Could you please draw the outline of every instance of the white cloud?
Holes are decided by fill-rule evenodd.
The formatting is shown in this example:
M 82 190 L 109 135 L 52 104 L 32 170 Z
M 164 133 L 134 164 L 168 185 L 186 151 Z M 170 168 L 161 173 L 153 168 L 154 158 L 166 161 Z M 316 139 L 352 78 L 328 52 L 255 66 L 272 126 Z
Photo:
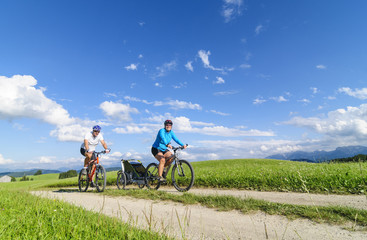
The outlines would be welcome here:
M 209 56 L 211 55 L 210 51 L 200 50 L 199 50 L 198 54 L 203 63 L 205 68 L 208 68 L 215 71 L 223 71 L 223 69 L 221 68 L 216 68 L 211 65 L 210 66 Z
M 243 0 L 223 0 L 224 3 L 222 7 L 222 15 L 224 18 L 226 23 L 230 22 L 232 20 L 236 17 L 240 16 L 242 13 L 242 8 Z
M 253 105 L 254 103 L 255 105 L 264 103 L 268 100 L 266 100 L 262 98 L 257 98 L 253 101 Z
M 23 76 L 19 75 L 15 75 L 10 78 L 4 76 L 0 76 L 0 87 L 1 91 L 0 98 L 0 119 L 6 119 L 27 118 L 38 119 L 53 125 L 59 125 L 74 123 L 74 119 L 70 118 L 69 113 L 60 105 L 45 96 L 44 93 L 45 89 L 41 88 L 39 89 L 35 88 L 37 81 L 34 77 L 25 75 Z
M 243 158 L 266 157 L 270 155 L 293 151 L 305 150 L 306 151 L 312 149 L 315 145 L 316 147 L 318 142 L 306 141 L 276 140 L 273 139 L 269 140 L 201 140 L 196 142 L 195 146 L 189 149 L 190 155 L 184 158 L 191 160 L 204 160 L 215 159 L 205 155 L 201 156 L 201 154 L 207 154 L 208 152 L 214 155 L 218 159 Z
M 140 53 L 138 56 L 139 59 L 142 59 L 143 57 L 142 53 L 141 55 Z
M 323 65 L 319 64 L 321 65 L 317 65 L 316 68 L 319 69 L 326 69 L 326 67 L 327 66 Z
M 114 132 L 123 134 L 144 133 L 155 133 L 162 124 L 164 120 L 168 118 L 173 120 L 173 128 L 175 132 L 184 133 L 194 133 L 213 136 L 230 137 L 256 136 L 261 136 L 266 137 L 276 135 L 271 131 L 263 131 L 255 129 L 246 130 L 242 130 L 238 128 L 230 128 L 222 126 L 217 126 L 213 123 L 209 123 L 190 121 L 190 119 L 186 117 L 182 116 L 178 117 L 166 116 L 157 116 L 149 120 L 156 122 L 156 124 L 131 124 L 122 128 L 115 129 Z
M 106 93 L 105 91 L 104 96 L 108 98 L 111 97 L 117 98 L 117 95 L 114 93 Z
M 310 117 L 311 118 L 295 117 L 284 123 L 286 124 L 293 125 L 298 127 L 302 127 L 310 129 L 318 133 L 335 138 L 344 139 L 344 144 L 350 145 L 352 143 L 347 141 L 347 137 L 353 140 L 361 139 L 366 142 L 367 132 L 367 104 L 363 104 L 358 107 L 348 107 L 345 109 L 338 109 L 334 111 L 329 112 L 326 118 Z
M 178 89 L 183 88 L 187 86 L 187 82 L 182 82 L 177 85 L 174 85 L 173 88 Z
M 232 90 L 230 91 L 226 91 L 216 92 L 212 94 L 216 96 L 220 96 L 231 95 L 236 94 L 239 92 L 236 90 Z
M 0 156 L 0 165 L 6 165 L 14 163 L 14 161 L 10 159 L 5 159 L 2 155 L 1 153 Z
M 318 88 L 314 87 L 312 87 L 310 88 L 313 94 L 315 94 L 319 92 Z
M 134 134 L 151 133 L 152 131 L 152 129 L 145 126 L 134 125 L 130 125 L 122 128 L 116 128 L 112 130 L 115 132 L 121 134 Z
M 240 68 L 244 69 L 248 69 L 252 67 L 251 66 L 250 64 L 242 64 L 241 63 Z
M 192 64 L 192 61 L 188 61 L 185 66 L 187 70 L 188 70 L 192 72 L 194 71 Z
M 130 105 L 128 104 L 117 103 L 110 101 L 106 101 L 100 104 L 100 109 L 102 109 L 106 116 L 110 117 L 119 121 L 128 121 L 132 120 L 130 114 L 136 114 L 140 112 L 135 108 L 130 107 Z
M 154 78 L 166 76 L 169 71 L 175 70 L 177 65 L 176 61 L 172 60 L 174 61 L 164 63 L 162 66 L 156 67 L 157 73 L 152 77 Z
M 189 109 L 196 110 L 200 110 L 203 108 L 198 104 L 194 104 L 190 102 L 181 101 L 177 100 L 170 100 L 164 104 L 170 105 L 172 109 Z
M 298 100 L 298 102 L 301 102 L 306 104 L 312 102 L 308 99 L 305 98 L 303 99 Z
M 75 124 L 58 126 L 55 130 L 50 131 L 50 136 L 55 137 L 60 141 L 82 142 L 85 134 L 89 131 L 91 131 L 91 126 L 94 124 L 90 124 L 84 123 L 83 125 L 79 124 Z
M 203 108 L 198 104 L 194 104 L 194 103 L 176 100 L 175 100 L 155 101 L 151 102 L 137 98 L 128 96 L 125 96 L 124 99 L 129 101 L 140 102 L 150 105 L 157 106 L 170 106 L 171 109 L 185 109 L 200 110 Z
M 222 126 L 205 126 L 201 128 L 194 127 L 189 118 L 183 116 L 181 117 L 174 118 L 175 126 L 175 130 L 176 128 L 178 132 L 186 132 L 197 133 L 206 135 L 219 136 L 227 137 L 244 136 L 274 136 L 274 133 L 271 131 L 262 131 L 253 129 L 246 131 L 240 130 L 236 128 L 230 128 Z
M 263 25 L 259 24 L 260 25 L 256 26 L 255 31 L 256 35 L 259 35 L 263 30 Z
M 145 25 L 145 22 L 142 21 L 138 23 L 141 27 Z
M 280 97 L 271 97 L 270 99 L 275 101 L 278 102 L 284 102 L 289 101 L 282 96 L 278 96 Z
M 132 64 L 134 63 L 130 64 L 130 65 L 125 67 L 125 69 L 129 71 L 131 70 L 135 71 L 133 70 L 137 70 L 137 68 L 138 64 Z
M 215 84 L 224 84 L 225 82 L 225 80 L 221 77 L 216 77 L 217 81 L 214 81 Z
M 347 94 L 347 95 L 363 100 L 367 99 L 367 88 L 358 89 L 352 90 L 352 89 L 348 87 L 338 88 L 338 92 Z
M 210 110 L 210 112 L 211 112 L 218 115 L 225 116 L 227 116 L 231 114 L 221 112 L 214 110 Z

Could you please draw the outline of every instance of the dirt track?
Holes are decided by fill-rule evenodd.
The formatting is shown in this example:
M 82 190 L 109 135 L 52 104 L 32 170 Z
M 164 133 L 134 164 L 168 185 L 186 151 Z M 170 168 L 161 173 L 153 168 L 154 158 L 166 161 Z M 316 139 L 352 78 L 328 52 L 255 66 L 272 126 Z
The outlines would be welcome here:
M 151 228 L 179 239 L 185 238 L 194 239 L 308 239 L 316 240 L 321 239 L 367 239 L 367 233 L 359 231 L 348 231 L 339 226 L 333 226 L 326 224 L 317 224 L 308 220 L 300 219 L 291 221 L 284 217 L 257 212 L 245 215 L 237 211 L 222 212 L 197 205 L 183 206 L 185 205 L 169 202 L 161 202 L 124 197 L 111 197 L 90 193 L 51 191 L 39 191 L 32 194 L 53 198 L 57 198 L 93 211 L 120 218 L 121 220 L 142 228 Z M 293 204 L 336 205 L 348 206 L 367 209 L 367 201 L 365 196 L 316 195 L 310 194 L 282 193 L 271 193 L 251 191 L 225 190 L 201 189 L 192 189 L 189 193 L 200 194 L 214 194 L 233 195 L 239 197 L 250 197 L 277 202 L 285 202 Z M 177 193 L 173 188 L 165 188 L 161 190 Z

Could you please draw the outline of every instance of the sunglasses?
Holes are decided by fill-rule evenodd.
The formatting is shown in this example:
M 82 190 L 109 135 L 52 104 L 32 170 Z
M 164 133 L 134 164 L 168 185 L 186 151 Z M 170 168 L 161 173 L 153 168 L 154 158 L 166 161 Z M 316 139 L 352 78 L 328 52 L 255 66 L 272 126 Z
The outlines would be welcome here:
M 95 131 L 92 132 L 98 132 L 99 134 L 100 131 L 93 130 Z

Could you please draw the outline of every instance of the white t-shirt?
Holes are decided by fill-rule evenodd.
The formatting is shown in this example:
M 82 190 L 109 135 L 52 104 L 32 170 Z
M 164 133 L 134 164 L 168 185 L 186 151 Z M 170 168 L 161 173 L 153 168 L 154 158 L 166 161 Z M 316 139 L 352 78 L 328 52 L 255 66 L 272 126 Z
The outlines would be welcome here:
M 103 135 L 100 133 L 95 137 L 93 136 L 93 132 L 89 132 L 85 135 L 84 139 L 88 140 L 89 150 L 90 151 L 95 151 L 95 149 L 98 144 L 101 140 L 105 140 L 103 139 Z M 85 150 L 84 140 L 80 148 L 84 148 Z

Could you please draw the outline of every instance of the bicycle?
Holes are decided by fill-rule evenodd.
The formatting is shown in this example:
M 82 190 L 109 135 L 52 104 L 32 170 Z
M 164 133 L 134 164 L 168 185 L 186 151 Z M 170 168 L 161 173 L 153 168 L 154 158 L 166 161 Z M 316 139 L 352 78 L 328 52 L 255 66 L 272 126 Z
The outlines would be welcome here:
M 87 170 L 87 174 L 82 174 L 83 169 L 80 171 L 78 181 L 79 190 L 84 193 L 88 188 L 90 184 L 92 188 L 93 179 L 93 175 L 95 174 L 95 181 L 94 183 L 96 188 L 98 192 L 103 192 L 106 186 L 106 172 L 105 168 L 101 165 L 99 163 L 99 158 L 100 154 L 105 154 L 106 152 L 105 150 L 100 152 L 96 152 L 92 153 L 96 156 L 96 159 L 92 160 L 88 163 Z
M 144 188 L 145 184 L 145 179 L 144 177 L 145 173 L 145 169 L 141 162 L 138 160 L 131 159 L 127 160 L 122 159 L 121 162 L 121 168 L 122 169 L 117 172 L 117 180 L 116 182 L 118 189 L 125 189 L 126 185 L 130 185 L 131 184 L 136 183 L 140 189 Z
M 171 180 L 173 185 L 178 191 L 183 192 L 189 191 L 189 189 L 193 186 L 194 182 L 194 172 L 193 168 L 189 162 L 185 160 L 179 158 L 179 150 L 185 149 L 182 146 L 178 147 L 172 147 L 173 155 L 168 160 L 174 159 L 164 172 L 162 176 L 166 178 L 171 167 L 173 165 L 171 173 Z M 159 181 L 158 170 L 158 164 L 154 163 L 150 163 L 146 168 L 145 177 L 145 183 L 148 189 L 154 189 L 156 190 L 160 188 L 161 182 Z

